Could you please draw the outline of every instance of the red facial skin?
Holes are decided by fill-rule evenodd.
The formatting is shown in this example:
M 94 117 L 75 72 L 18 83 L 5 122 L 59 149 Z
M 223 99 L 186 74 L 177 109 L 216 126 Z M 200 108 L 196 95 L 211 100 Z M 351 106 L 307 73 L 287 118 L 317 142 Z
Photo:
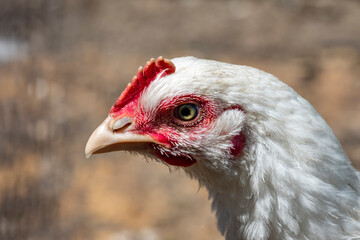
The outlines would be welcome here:
M 207 130 L 221 113 L 227 110 L 234 109 L 241 109 L 237 107 L 233 107 L 225 109 L 215 109 L 215 105 L 214 102 L 204 97 L 196 95 L 184 95 L 168 99 L 161 102 L 156 113 L 152 116 L 139 110 L 141 107 L 138 99 L 130 103 L 117 112 L 117 117 L 129 116 L 136 120 L 130 132 L 138 134 L 148 135 L 159 142 L 166 146 L 170 149 L 177 145 L 178 139 L 180 138 L 179 133 L 186 131 L 186 134 L 191 138 L 192 135 L 195 140 L 198 132 Z M 148 144 L 149 151 L 159 158 L 163 161 L 171 165 L 184 167 L 188 167 L 196 163 L 196 159 L 188 155 L 183 155 L 177 156 L 173 155 L 167 151 L 166 154 L 162 154 L 160 148 L 154 144 Z M 198 117 L 191 121 L 182 121 L 176 117 L 175 110 L 178 106 L 186 103 L 193 103 L 199 107 L 198 111 L 199 111 Z M 229 149 L 232 156 L 236 156 L 241 153 L 245 145 L 245 137 L 243 133 L 239 134 L 232 139 L 233 147 Z
M 215 116 L 215 111 L 213 102 L 203 97 L 195 95 L 182 95 L 164 101 L 160 104 L 154 120 L 158 120 L 160 124 L 158 127 L 160 127 L 161 136 L 173 147 L 177 141 L 178 132 L 186 131 L 189 137 L 193 136 L 196 140 L 196 133 L 205 129 L 208 129 L 210 125 L 214 120 Z M 155 146 L 154 150 L 154 154 L 163 161 L 171 165 L 184 167 L 188 167 L 197 162 L 192 156 L 187 155 L 175 156 L 170 154 L 164 155 Z M 175 109 L 179 106 L 188 103 L 197 104 L 199 113 L 197 117 L 190 121 L 183 121 L 178 118 L 175 113 Z
M 140 94 L 152 81 L 156 79 L 159 73 L 161 77 L 175 72 L 175 65 L 168 60 L 159 57 L 156 62 L 152 59 L 146 64 L 144 69 L 140 68 L 137 75 L 128 86 L 110 110 L 110 115 L 114 118 L 130 117 L 135 120 L 132 127 L 129 131 L 137 134 L 148 135 L 170 149 L 177 145 L 179 137 L 179 132 L 185 132 L 189 137 L 193 136 L 196 140 L 196 133 L 208 129 L 218 116 L 224 111 L 230 109 L 236 109 L 243 110 L 237 106 L 226 109 L 215 109 L 215 103 L 209 99 L 205 97 L 193 94 L 178 96 L 168 99 L 163 100 L 160 104 L 156 113 L 152 115 L 144 112 L 139 104 L 139 98 Z M 185 155 L 177 156 L 173 155 L 167 151 L 166 154 L 162 154 L 161 147 L 149 142 L 148 148 L 152 153 L 163 161 L 171 165 L 185 167 L 193 165 L 197 161 L 191 156 Z M 180 104 L 191 103 L 198 106 L 198 117 L 190 121 L 182 121 L 175 115 L 175 110 Z M 241 133 L 232 140 L 233 146 L 229 151 L 234 157 L 243 151 L 245 144 L 245 136 Z
M 213 102 L 204 97 L 196 95 L 183 95 L 168 99 L 161 102 L 156 113 L 151 116 L 147 113 L 141 111 L 141 106 L 139 106 L 139 99 L 134 100 L 115 113 L 109 114 L 113 117 L 118 118 L 129 116 L 135 120 L 130 132 L 137 134 L 148 135 L 169 148 L 173 148 L 177 144 L 179 137 L 179 132 L 187 132 L 191 138 L 192 134 L 196 140 L 196 132 L 203 131 L 209 127 L 217 115 L 215 111 Z M 167 152 L 164 156 L 158 147 L 153 144 L 149 144 L 149 150 L 156 156 L 168 164 L 176 166 L 189 167 L 197 161 L 191 156 L 178 156 L 172 155 Z M 192 121 L 182 121 L 176 117 L 174 113 L 176 108 L 180 105 L 186 103 L 193 103 L 199 107 L 199 116 Z

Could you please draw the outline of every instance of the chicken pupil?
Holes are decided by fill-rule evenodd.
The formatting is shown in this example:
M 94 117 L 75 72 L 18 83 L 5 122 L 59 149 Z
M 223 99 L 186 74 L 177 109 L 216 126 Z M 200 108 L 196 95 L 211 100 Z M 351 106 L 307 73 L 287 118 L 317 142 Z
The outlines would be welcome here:
M 189 108 L 183 108 L 181 111 L 181 115 L 185 117 L 188 117 L 189 116 L 191 112 Z
M 178 108 L 178 116 L 183 120 L 188 121 L 194 119 L 197 115 L 197 110 L 196 106 L 195 106 L 191 104 L 184 104 Z

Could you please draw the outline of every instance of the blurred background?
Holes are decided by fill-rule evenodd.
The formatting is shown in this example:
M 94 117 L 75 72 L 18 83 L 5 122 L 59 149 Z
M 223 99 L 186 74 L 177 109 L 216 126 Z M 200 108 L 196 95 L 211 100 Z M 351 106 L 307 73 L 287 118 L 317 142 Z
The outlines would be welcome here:
M 170 174 L 168 167 L 123 153 L 112 153 L 85 159 L 84 148 L 89 135 L 106 116 L 111 106 L 140 66 L 152 57 L 163 56 L 167 58 L 189 55 L 257 67 L 276 75 L 310 101 L 328 122 L 343 145 L 354 166 L 360 169 L 360 1 L 356 0 L 182 0 L 149 0 L 143 1 L 111 0 L 0 0 L 0 240 L 26 239 L 37 240 L 60 239 L 141 240 L 222 239 L 216 228 L 216 223 L 205 189 L 199 189 L 197 183 L 189 179 L 180 170 Z

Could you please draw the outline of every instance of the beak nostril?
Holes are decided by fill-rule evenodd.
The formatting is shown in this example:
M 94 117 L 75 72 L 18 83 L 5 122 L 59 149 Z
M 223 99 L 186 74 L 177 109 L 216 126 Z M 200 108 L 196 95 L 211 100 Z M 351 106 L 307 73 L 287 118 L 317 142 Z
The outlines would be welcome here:
M 119 119 L 113 124 L 112 129 L 112 130 L 118 132 L 122 132 L 126 130 L 128 128 L 129 128 L 132 123 L 132 119 L 128 117 L 124 117 Z
M 128 128 L 130 127 L 131 123 L 129 123 L 120 128 L 112 130 L 115 132 L 123 132 Z

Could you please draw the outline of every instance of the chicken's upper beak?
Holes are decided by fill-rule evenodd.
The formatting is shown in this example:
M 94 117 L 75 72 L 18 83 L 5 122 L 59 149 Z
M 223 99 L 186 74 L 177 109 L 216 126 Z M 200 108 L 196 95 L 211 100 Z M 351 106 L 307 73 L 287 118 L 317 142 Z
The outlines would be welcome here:
M 88 141 L 85 148 L 85 154 L 88 159 L 92 154 L 104 153 L 107 152 L 123 150 L 136 150 L 143 149 L 150 143 L 161 144 L 150 136 L 149 135 L 132 133 L 133 132 L 128 131 L 133 124 L 133 119 L 128 117 L 124 117 L 119 119 L 114 119 L 109 115 L 100 126 L 93 132 Z

